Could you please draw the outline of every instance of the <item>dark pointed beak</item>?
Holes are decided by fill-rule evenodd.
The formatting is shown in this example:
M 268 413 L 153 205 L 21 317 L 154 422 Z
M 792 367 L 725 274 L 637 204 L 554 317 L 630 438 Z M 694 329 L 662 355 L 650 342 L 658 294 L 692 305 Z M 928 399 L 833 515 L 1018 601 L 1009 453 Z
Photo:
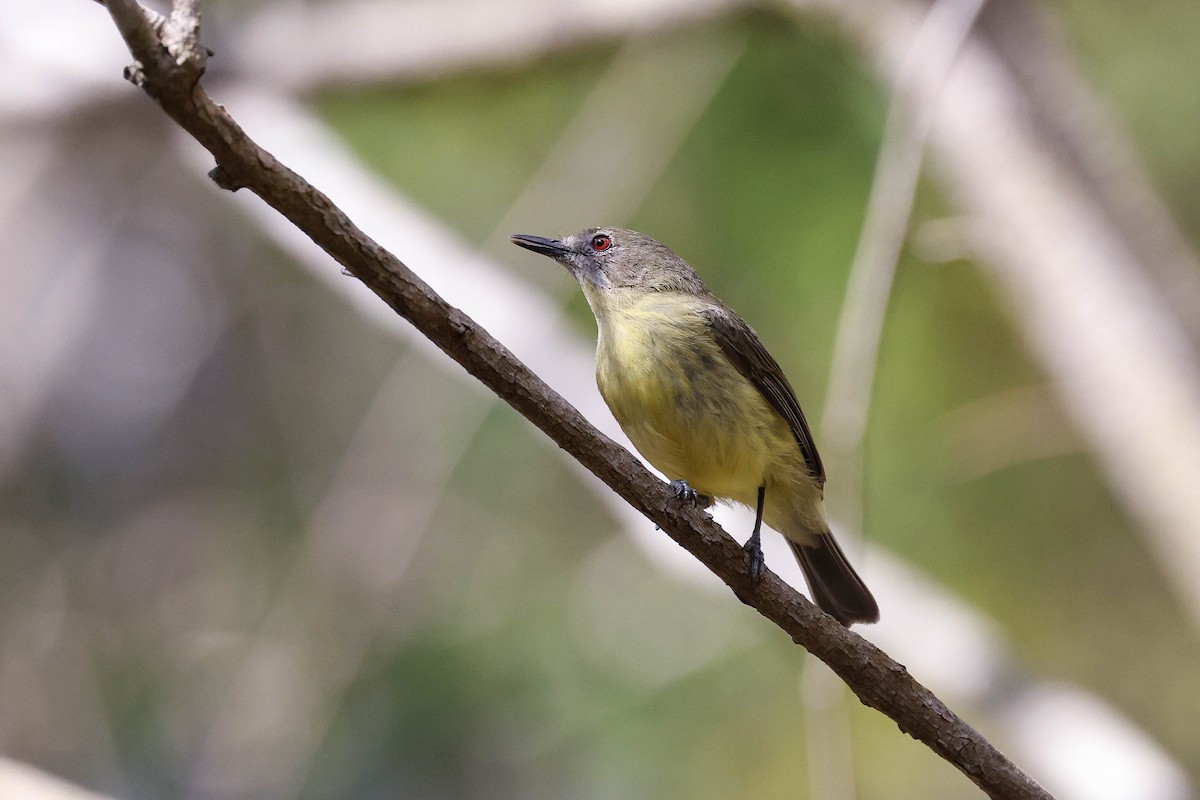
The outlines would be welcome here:
M 534 252 L 556 259 L 571 252 L 569 248 L 560 240 L 524 234 L 515 234 L 510 236 L 510 241 L 514 244 Z

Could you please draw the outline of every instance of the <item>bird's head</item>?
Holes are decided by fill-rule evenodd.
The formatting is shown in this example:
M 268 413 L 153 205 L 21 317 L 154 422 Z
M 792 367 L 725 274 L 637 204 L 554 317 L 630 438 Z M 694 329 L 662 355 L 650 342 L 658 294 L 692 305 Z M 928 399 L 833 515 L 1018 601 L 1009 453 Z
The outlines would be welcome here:
M 600 227 L 587 229 L 559 240 L 524 234 L 511 235 L 510 239 L 514 244 L 554 259 L 567 268 L 579 282 L 591 300 L 593 291 L 600 294 L 623 289 L 643 292 L 662 291 L 679 291 L 691 293 L 707 293 L 707 289 L 691 267 L 668 247 L 643 233 L 616 227 Z

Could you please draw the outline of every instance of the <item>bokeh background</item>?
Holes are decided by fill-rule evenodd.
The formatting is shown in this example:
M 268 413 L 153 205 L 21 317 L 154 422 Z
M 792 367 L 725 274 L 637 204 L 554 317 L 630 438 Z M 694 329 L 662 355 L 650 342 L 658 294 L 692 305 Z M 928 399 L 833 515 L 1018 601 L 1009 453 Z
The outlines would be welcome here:
M 834 520 L 883 606 L 883 623 L 862 629 L 1061 798 L 1191 798 L 1200 782 L 1200 272 L 1194 250 L 1200 227 L 1200 7 L 1190 0 L 1017 2 L 673 2 L 229 0 L 206 4 L 205 39 L 215 52 L 205 84 L 255 139 L 320 187 L 421 276 L 496 334 L 609 433 L 616 430 L 590 380 L 593 321 L 568 275 L 505 242 L 509 233 L 564 234 L 598 223 L 634 226 L 674 246 L 755 327 L 790 375 L 825 452 Z M 904 798 L 977 798 L 970 782 L 847 694 L 824 669 L 739 602 L 533 428 L 425 342 L 256 199 L 212 187 L 207 156 L 119 74 L 128 58 L 103 7 L 80 0 L 50 0 L 0 9 L 0 230 L 0 782 L 4 800 L 76 793 L 30 768 L 117 798 Z M 855 381 L 843 342 L 882 324 L 875 382 Z M 841 413 L 845 397 L 870 400 L 864 439 Z M 772 540 L 767 563 L 802 587 L 784 549 Z M 873 287 L 886 302 L 886 318 L 860 302 Z M 749 530 L 745 515 L 720 513 L 736 537 Z

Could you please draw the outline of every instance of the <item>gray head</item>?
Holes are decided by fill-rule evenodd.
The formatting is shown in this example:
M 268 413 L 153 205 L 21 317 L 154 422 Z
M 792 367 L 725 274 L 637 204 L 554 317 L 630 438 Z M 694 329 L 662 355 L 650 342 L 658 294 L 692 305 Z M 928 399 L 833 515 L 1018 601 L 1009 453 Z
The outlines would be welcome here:
M 519 233 L 509 238 L 514 244 L 552 258 L 566 267 L 587 290 L 591 286 L 602 291 L 621 288 L 648 291 L 678 291 L 694 294 L 708 294 L 708 290 L 692 268 L 672 250 L 645 234 L 617 227 L 600 227 L 587 229 L 562 239 L 552 239 Z

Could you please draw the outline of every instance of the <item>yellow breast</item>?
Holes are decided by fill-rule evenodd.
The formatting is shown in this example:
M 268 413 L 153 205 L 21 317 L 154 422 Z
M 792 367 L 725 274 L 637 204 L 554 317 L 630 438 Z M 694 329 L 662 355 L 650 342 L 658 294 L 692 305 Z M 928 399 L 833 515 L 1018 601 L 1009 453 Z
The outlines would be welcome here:
M 609 306 L 597 315 L 600 331 L 597 353 L 597 382 L 602 395 L 621 426 L 640 453 L 670 479 L 684 479 L 699 493 L 753 503 L 758 488 L 769 475 L 796 462 L 799 451 L 785 421 L 774 412 L 755 388 L 733 367 L 717 344 L 700 313 L 703 302 L 690 296 L 654 293 Z

